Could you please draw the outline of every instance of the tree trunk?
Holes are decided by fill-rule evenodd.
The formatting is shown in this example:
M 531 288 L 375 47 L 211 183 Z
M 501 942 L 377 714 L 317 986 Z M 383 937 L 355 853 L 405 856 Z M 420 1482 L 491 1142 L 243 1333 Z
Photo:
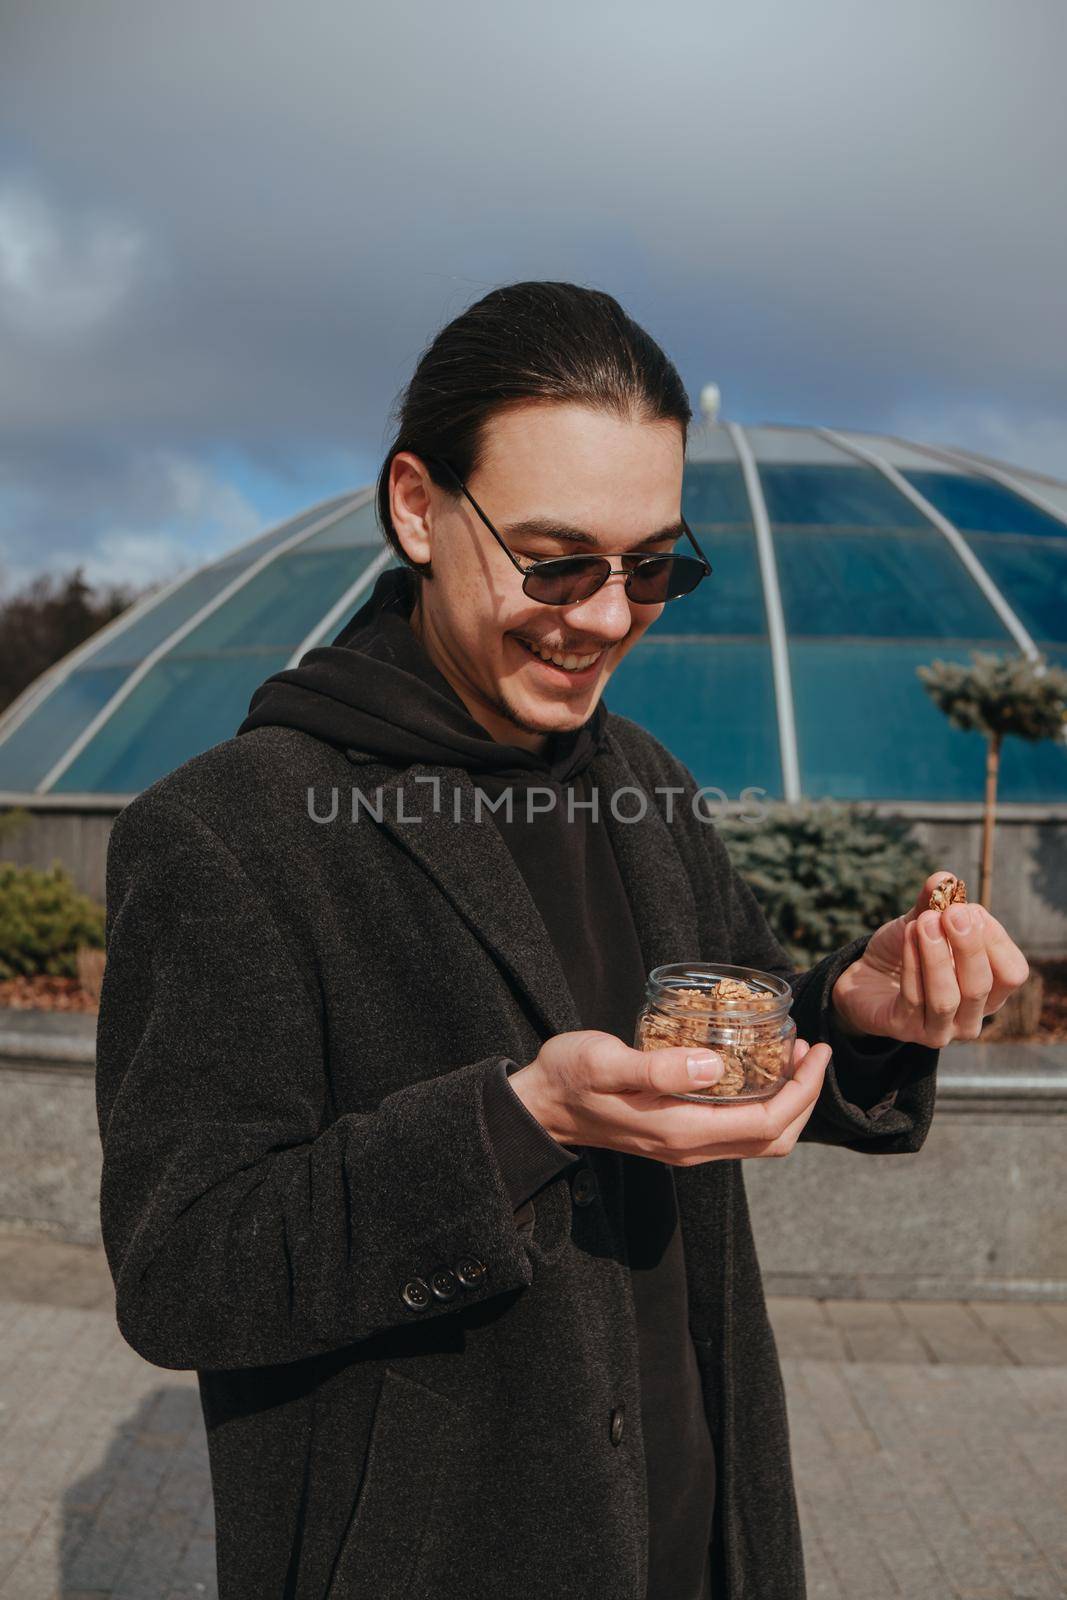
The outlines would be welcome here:
M 1001 735 L 991 734 L 988 741 L 987 754 L 979 900 L 990 911 L 990 905 L 992 864 L 997 788 L 1001 741 Z

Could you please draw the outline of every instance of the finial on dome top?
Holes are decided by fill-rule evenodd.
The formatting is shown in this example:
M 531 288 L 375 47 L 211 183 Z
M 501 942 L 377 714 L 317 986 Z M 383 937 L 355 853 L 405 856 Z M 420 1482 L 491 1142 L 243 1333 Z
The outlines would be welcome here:
M 710 383 L 703 387 L 700 393 L 700 408 L 705 421 L 709 426 L 715 424 L 718 420 L 721 401 L 721 393 L 718 385 Z

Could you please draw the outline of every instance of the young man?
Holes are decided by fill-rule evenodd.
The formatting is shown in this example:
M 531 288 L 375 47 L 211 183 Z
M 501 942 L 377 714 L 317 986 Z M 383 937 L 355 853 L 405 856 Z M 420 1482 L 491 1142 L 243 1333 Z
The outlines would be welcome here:
M 108 960 L 97 1039 L 103 1226 L 123 1337 L 150 1362 L 199 1371 L 215 1495 L 220 1600 L 743 1600 L 802 1600 L 804 1581 L 782 1388 L 745 1206 L 741 1160 L 787 1154 L 801 1136 L 865 1151 L 915 1151 L 929 1128 L 938 1048 L 977 1029 L 1027 974 L 1024 959 L 996 921 L 974 906 L 967 926 L 927 906 L 932 877 L 914 907 L 801 974 L 791 967 L 695 797 L 696 781 L 648 732 L 604 706 L 609 675 L 668 603 L 681 606 L 707 564 L 679 516 L 688 403 L 674 367 L 611 298 L 566 284 L 525 284 L 495 291 L 443 330 L 418 364 L 378 486 L 382 526 L 405 567 L 387 571 L 335 641 L 261 685 L 237 734 L 151 786 L 116 821 L 108 859 Z M 649 969 L 694 959 L 749 965 L 790 978 L 799 1038 L 794 1078 L 768 1103 L 723 1108 L 676 1098 L 696 1084 L 688 1050 L 630 1048 Z

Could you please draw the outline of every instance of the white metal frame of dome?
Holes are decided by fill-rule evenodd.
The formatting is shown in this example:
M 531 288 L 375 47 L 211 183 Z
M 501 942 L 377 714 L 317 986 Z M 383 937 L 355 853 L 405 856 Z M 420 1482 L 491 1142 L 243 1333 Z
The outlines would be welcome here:
M 774 549 L 773 531 L 766 507 L 759 475 L 759 466 L 743 426 L 724 419 L 720 425 L 732 443 L 746 491 L 758 555 L 765 605 L 778 724 L 784 800 L 792 803 L 802 799 L 794 704 L 788 653 L 788 641 Z M 814 434 L 841 452 L 879 471 L 944 538 L 989 602 L 1024 655 L 1034 661 L 1042 652 L 957 527 L 908 481 L 884 455 L 829 428 L 804 425 L 765 424 L 776 431 Z M 912 451 L 993 480 L 1064 525 L 1067 537 L 1067 512 L 1035 492 L 1009 470 L 962 452 L 894 440 Z M 892 436 L 871 434 L 870 439 L 886 439 Z M 686 459 L 701 459 L 689 451 Z
M 802 800 L 792 678 L 772 526 L 764 499 L 758 462 L 744 426 L 725 419 L 720 423 L 710 420 L 691 431 L 687 461 L 701 461 L 701 444 L 711 433 L 728 436 L 740 469 L 755 538 L 768 629 L 785 801 Z M 334 496 L 318 505 L 331 508 L 289 538 L 276 542 L 148 652 L 32 791 L 0 793 L 2 805 L 26 800 L 98 807 L 128 801 L 129 795 L 54 794 L 54 785 L 157 661 L 272 562 L 294 550 L 336 522 L 367 505 L 375 491 L 370 487 L 339 500 Z M 917 490 L 882 452 L 828 427 L 767 425 L 771 429 L 817 436 L 832 448 L 879 471 L 944 538 L 1024 654 L 1032 660 L 1040 654 L 1034 640 L 957 527 Z M 185 584 L 192 574 L 184 573 L 106 625 L 24 690 L 0 717 L 0 744 L 84 662 Z M 882 440 L 993 481 L 1067 527 L 1067 512 L 1029 486 L 1024 469 L 1016 471 L 961 450 L 922 445 L 880 434 L 860 434 L 864 439 Z M 350 612 L 353 604 L 395 555 L 387 544 L 292 652 L 285 665 L 291 668 Z M 284 528 L 290 516 L 196 571 L 209 571 Z M 1067 490 L 1067 484 L 1037 474 L 1038 479 Z
M 355 492 L 339 501 L 336 495 L 318 503 L 331 508 L 287 539 L 281 539 L 236 574 L 234 579 L 174 628 L 139 662 L 28 796 L 38 799 L 51 795 L 52 787 L 153 666 L 194 629 L 276 559 L 286 555 L 343 518 L 364 507 L 373 497 L 373 488 Z M 43 678 L 32 683 L 0 717 L 0 744 L 68 678 L 75 669 L 91 659 L 94 653 L 152 611 L 193 576 L 187 571 L 116 618 L 55 665 Z M 383 549 L 292 652 L 285 667 L 291 667 L 326 634 L 388 562 L 392 551 Z M 286 517 L 195 571 L 200 572 L 233 562 L 234 557 L 284 528 L 295 517 Z M 66 804 L 83 797 L 64 795 Z
M 954 552 L 977 584 L 1024 654 L 1033 660 L 1040 654 L 1034 641 L 957 528 L 883 456 L 847 441 L 830 429 L 820 428 L 815 431 L 848 454 L 877 470 L 903 496 L 946 538 Z
M 280 541 L 236 575 L 234 579 L 169 634 L 144 657 L 43 778 L 38 787 L 38 792 L 47 793 L 155 664 L 264 569 L 279 557 L 286 555 L 366 502 L 371 491 L 364 491 L 288 538 Z M 346 593 L 353 595 L 369 581 L 372 568 L 368 568 Z M 309 638 L 320 637 L 325 625 L 321 621 Z M 297 648 L 300 653 L 310 647 L 305 641 Z

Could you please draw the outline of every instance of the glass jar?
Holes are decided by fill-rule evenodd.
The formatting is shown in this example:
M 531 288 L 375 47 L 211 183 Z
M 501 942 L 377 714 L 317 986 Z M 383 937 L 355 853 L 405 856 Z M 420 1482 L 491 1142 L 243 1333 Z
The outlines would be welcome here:
M 647 979 L 645 1004 L 637 1019 L 634 1048 L 646 1050 L 683 1045 L 714 1050 L 723 1059 L 724 1077 L 706 1088 L 678 1094 L 678 1098 L 731 1104 L 769 1099 L 792 1077 L 796 1025 L 789 1013 L 793 998 L 789 984 L 776 976 L 752 968 L 726 964 L 678 963 L 654 967 Z

